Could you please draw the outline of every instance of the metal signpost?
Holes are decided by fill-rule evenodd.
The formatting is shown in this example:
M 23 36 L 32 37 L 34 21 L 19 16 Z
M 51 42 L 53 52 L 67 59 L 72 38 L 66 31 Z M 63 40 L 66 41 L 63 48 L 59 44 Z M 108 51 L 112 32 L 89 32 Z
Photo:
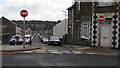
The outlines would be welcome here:
M 105 16 L 99 16 L 99 23 L 98 24 L 99 28 L 98 26 L 99 30 L 99 42 L 98 43 L 100 48 L 101 44 L 101 23 L 105 21 Z
M 26 31 L 25 22 L 25 18 L 28 14 L 27 10 L 22 10 L 20 13 L 20 14 L 23 18 L 24 19 L 23 24 L 23 48 L 25 48 L 25 29 Z

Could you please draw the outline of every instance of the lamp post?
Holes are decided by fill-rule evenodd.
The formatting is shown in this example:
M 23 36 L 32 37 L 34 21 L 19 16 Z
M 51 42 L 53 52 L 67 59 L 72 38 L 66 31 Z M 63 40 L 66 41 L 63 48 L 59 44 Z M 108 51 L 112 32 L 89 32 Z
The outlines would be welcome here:
M 65 13 L 65 34 L 67 34 L 66 31 L 66 16 L 67 18 L 66 14 L 67 15 L 66 11 L 62 11 Z

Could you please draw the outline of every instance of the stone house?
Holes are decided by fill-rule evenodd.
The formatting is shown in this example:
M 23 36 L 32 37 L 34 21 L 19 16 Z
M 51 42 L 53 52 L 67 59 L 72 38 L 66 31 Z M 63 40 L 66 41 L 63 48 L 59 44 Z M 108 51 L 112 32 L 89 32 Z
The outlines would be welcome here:
M 93 46 L 107 47 L 118 48 L 119 44 L 120 45 L 119 41 L 120 37 L 119 32 L 120 34 L 119 29 L 120 28 L 119 21 L 119 15 L 120 7 L 119 2 L 103 2 L 105 3 L 101 2 L 75 2 L 72 6 L 67 9 L 68 11 L 68 31 L 67 44 L 81 45 L 86 46 L 84 45 Z M 104 22 L 101 22 L 100 19 L 104 19 Z M 100 18 L 100 16 L 102 16 L 105 18 Z M 70 39 L 71 37 L 71 41 Z M 71 42 L 73 43 L 70 43 Z
M 83 2 L 81 3 L 75 2 L 74 5 L 73 5 L 67 9 L 68 11 L 68 39 L 67 40 L 68 44 L 84 45 L 91 45 L 88 43 L 90 39 L 90 34 L 89 33 L 90 31 L 89 26 L 90 28 L 90 24 L 92 21 L 92 3 L 90 2 Z M 69 40 L 70 37 L 72 40 Z
M 8 44 L 9 42 L 10 37 L 15 34 L 16 34 L 16 27 L 14 23 L 4 17 L 2 17 L 1 16 L 0 21 L 1 19 L 0 24 L 1 22 L 0 26 L 1 32 L 0 30 L 1 43 L 2 44 Z
M 120 45 L 119 40 L 119 32 L 118 30 L 120 26 L 118 25 L 119 23 L 119 18 L 118 20 L 119 16 L 118 9 L 118 4 L 119 6 L 118 2 L 103 2 L 105 3 L 101 2 L 94 2 L 92 8 L 93 6 L 92 10 L 93 8 L 92 15 L 92 29 L 91 33 L 92 31 L 92 37 L 91 35 L 92 39 L 92 45 L 95 46 L 105 47 L 118 48 L 118 45 Z M 100 21 L 101 17 L 100 19 L 100 16 L 103 16 L 104 21 Z
M 23 27 L 15 23 L 4 17 L 1 17 L 0 20 L 0 44 L 6 44 L 4 45 L 9 44 L 9 41 L 12 36 L 16 34 L 21 34 L 21 36 L 23 32 L 21 31 L 23 31 Z M 27 33 L 31 33 L 31 30 L 30 29 L 26 29 L 25 32 Z

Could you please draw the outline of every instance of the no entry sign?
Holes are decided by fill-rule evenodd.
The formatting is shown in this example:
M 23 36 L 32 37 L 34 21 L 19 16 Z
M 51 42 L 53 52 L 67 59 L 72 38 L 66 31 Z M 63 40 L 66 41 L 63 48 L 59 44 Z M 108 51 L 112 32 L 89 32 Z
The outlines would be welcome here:
M 28 14 L 27 10 L 21 10 L 20 15 L 24 18 L 23 23 L 23 28 L 24 26 L 23 31 L 23 48 L 25 48 L 25 29 L 26 31 L 25 22 L 25 18 Z
M 100 22 L 104 22 L 105 21 L 105 17 L 103 16 L 99 16 L 99 20 Z
M 20 13 L 20 14 L 22 17 L 26 17 L 28 14 L 27 10 L 22 10 Z

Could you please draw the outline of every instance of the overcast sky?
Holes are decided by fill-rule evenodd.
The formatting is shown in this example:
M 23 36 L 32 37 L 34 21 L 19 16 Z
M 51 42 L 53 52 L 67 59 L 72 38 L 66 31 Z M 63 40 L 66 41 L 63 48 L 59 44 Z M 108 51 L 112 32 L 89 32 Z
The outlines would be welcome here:
M 22 9 L 26 9 L 28 12 L 28 16 L 25 18 L 28 20 L 48 20 L 53 21 L 62 20 L 66 17 L 65 16 L 64 17 L 65 13 L 61 11 L 66 11 L 67 13 L 67 10 L 66 9 L 72 5 L 72 1 L 74 0 L 0 0 L 0 17 L 3 16 L 11 20 L 22 20 L 24 19 L 20 16 L 20 12 Z

